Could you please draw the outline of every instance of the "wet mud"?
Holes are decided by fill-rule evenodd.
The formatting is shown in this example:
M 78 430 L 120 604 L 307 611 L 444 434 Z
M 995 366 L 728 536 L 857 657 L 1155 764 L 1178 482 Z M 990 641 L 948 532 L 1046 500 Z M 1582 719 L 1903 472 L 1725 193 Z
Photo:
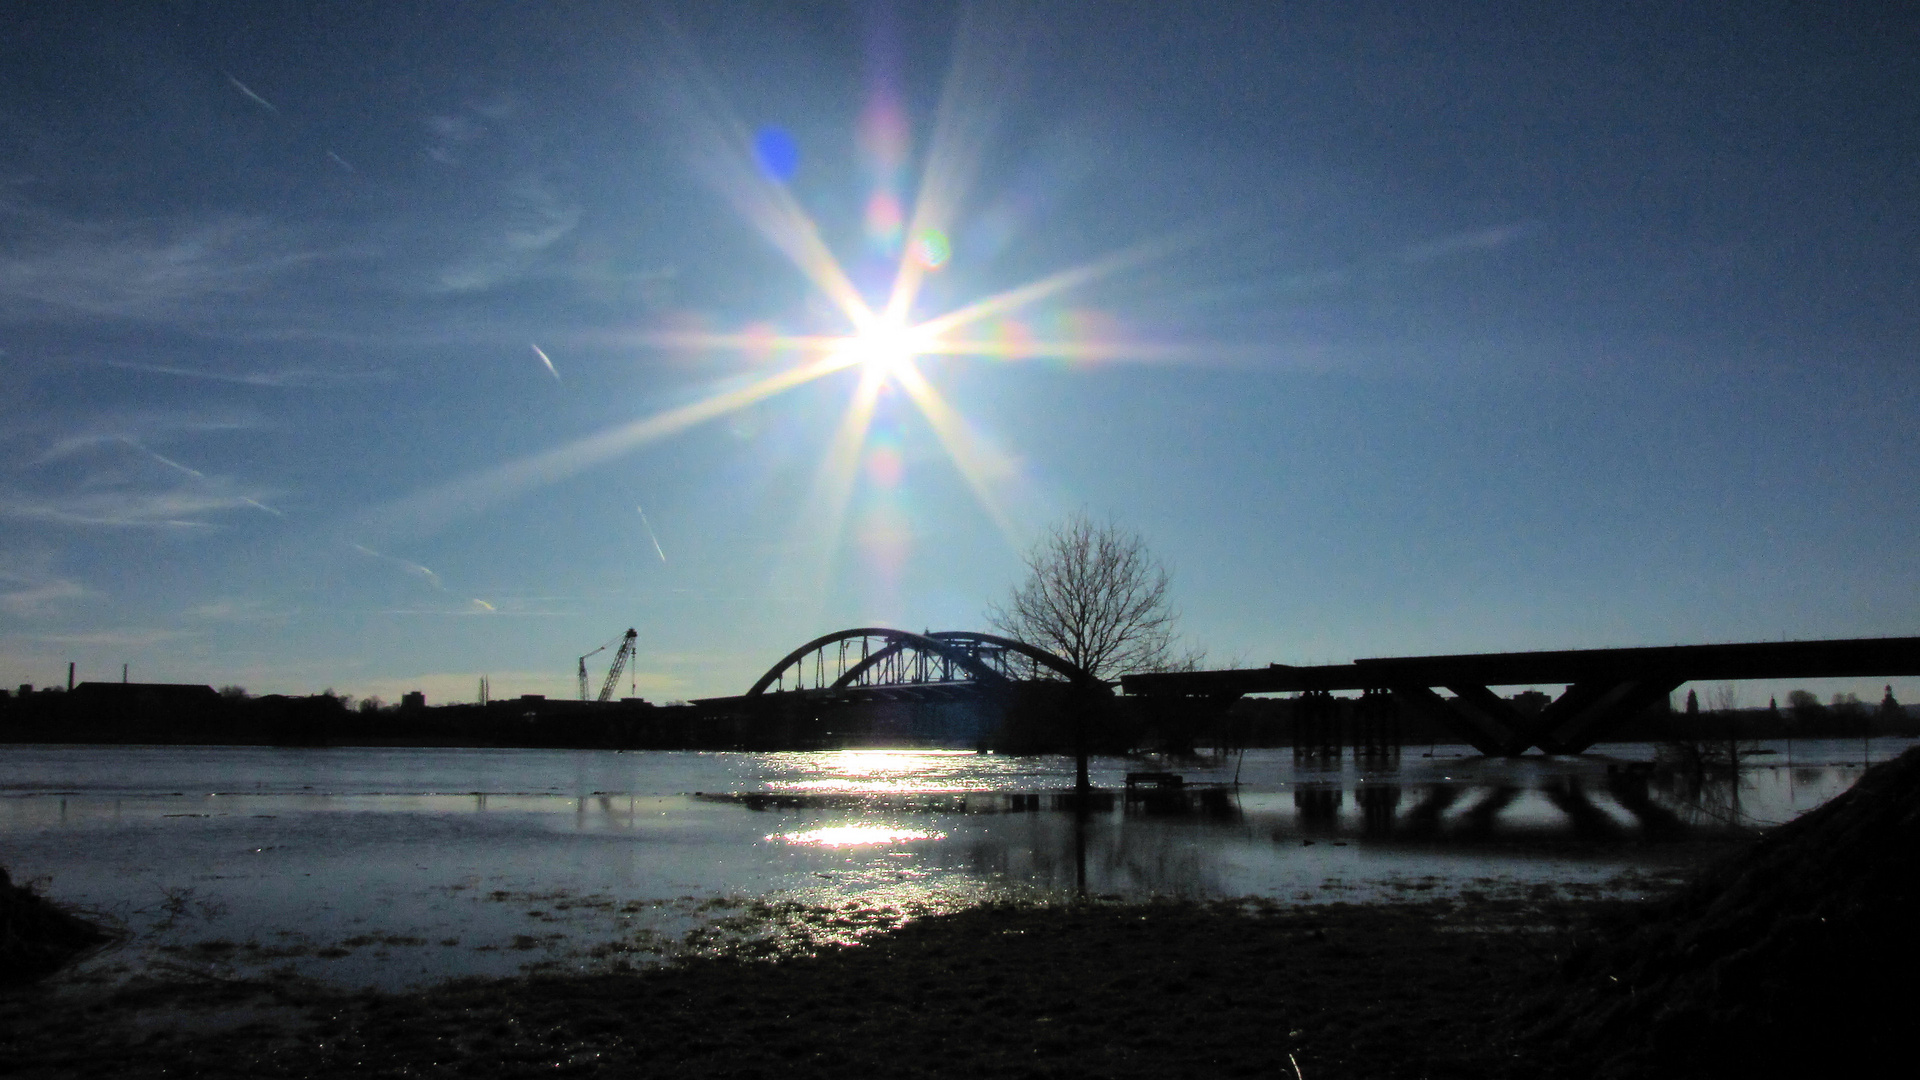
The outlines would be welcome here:
M 1564 959 L 1578 926 L 1622 902 L 1521 900 L 1300 907 L 1249 900 L 1200 904 L 996 905 L 916 919 L 888 932 L 786 954 L 757 935 L 736 948 L 627 974 L 460 981 L 413 994 L 345 993 L 288 979 L 130 985 L 90 998 L 67 995 L 59 1009 L 16 993 L 0 1013 L 0 1054 L 22 1076 L 426 1076 L 614 1075 L 813 1076 L 1467 1076 L 1516 1075 L 1510 1043 L 1492 1035 L 1512 1001 L 1503 989 L 1528 983 Z

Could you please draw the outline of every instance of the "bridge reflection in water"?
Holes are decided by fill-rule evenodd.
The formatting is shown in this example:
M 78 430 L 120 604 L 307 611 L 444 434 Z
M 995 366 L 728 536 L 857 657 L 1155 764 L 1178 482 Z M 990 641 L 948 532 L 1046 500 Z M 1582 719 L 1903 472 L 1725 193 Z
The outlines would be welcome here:
M 1842 767 L 1791 770 L 1763 767 L 1695 782 L 1640 762 L 1587 760 L 1562 767 L 1508 768 L 1482 758 L 1371 772 L 1346 765 L 1290 770 L 1290 781 L 1253 787 L 1206 779 L 1180 785 L 1098 790 L 1083 804 L 1073 791 L 757 791 L 703 796 L 701 800 L 772 818 L 762 834 L 778 848 L 858 824 L 888 835 L 882 840 L 855 837 L 839 868 L 821 871 L 831 881 L 884 867 L 928 883 L 951 874 L 1036 888 L 1129 896 L 1229 896 L 1253 894 L 1301 900 L 1453 895 L 1490 886 L 1642 894 L 1649 878 L 1675 874 L 1815 801 L 1791 796 L 1832 795 L 1850 784 L 1857 771 Z M 874 845 L 890 846 L 887 858 L 874 857 Z

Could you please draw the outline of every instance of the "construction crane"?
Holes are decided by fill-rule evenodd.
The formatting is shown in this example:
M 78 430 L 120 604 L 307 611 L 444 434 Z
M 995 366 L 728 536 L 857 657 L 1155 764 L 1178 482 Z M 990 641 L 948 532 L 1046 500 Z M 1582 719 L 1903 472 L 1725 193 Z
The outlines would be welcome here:
M 618 649 L 596 700 L 603 703 L 610 700 L 622 672 L 633 656 L 638 631 L 631 628 L 621 636 L 580 657 L 577 676 L 579 698 L 583 701 L 587 700 L 588 686 L 587 659 L 618 644 Z
M 588 699 L 588 675 L 586 665 L 586 660 L 612 646 L 615 642 L 611 641 L 580 657 L 577 676 L 578 682 L 578 698 L 583 702 Z

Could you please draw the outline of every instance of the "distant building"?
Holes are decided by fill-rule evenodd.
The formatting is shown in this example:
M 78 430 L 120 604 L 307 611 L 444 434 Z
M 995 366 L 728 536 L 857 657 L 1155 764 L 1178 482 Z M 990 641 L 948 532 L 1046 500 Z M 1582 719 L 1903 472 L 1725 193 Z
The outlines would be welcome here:
M 423 710 L 426 706 L 426 701 L 424 693 L 416 690 L 403 693 L 400 703 L 400 708 L 405 711 Z
M 219 702 L 219 696 L 212 686 L 189 684 L 82 682 L 72 690 L 74 706 L 88 705 L 118 709 L 174 709 L 210 706 Z
M 1519 713 L 1528 716 L 1538 715 L 1551 703 L 1552 698 L 1542 691 L 1529 689 L 1515 694 L 1510 699 Z

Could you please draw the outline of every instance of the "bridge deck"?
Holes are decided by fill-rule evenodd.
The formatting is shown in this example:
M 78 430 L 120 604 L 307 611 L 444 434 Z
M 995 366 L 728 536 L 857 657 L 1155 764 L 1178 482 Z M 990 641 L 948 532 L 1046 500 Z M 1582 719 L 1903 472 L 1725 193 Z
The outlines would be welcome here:
M 1730 681 L 1770 678 L 1873 677 L 1920 674 L 1920 637 L 1903 637 L 1426 656 L 1359 659 L 1347 664 L 1300 666 L 1274 664 L 1264 668 L 1131 674 L 1120 679 L 1126 693 L 1200 695 L 1355 690 L 1403 685 L 1444 686 L 1467 683 L 1485 686 L 1567 684 L 1632 674 L 1674 675 L 1685 681 Z
M 1551 753 L 1577 753 L 1634 715 L 1653 707 L 1684 682 L 1787 678 L 1878 677 L 1920 674 L 1920 638 L 1904 637 L 1357 659 L 1345 664 L 1123 675 L 1122 688 L 1130 695 L 1230 700 L 1247 693 L 1391 690 L 1395 699 L 1437 717 L 1483 753 L 1512 755 L 1537 745 Z M 1537 717 L 1523 716 L 1489 686 L 1566 684 L 1566 692 Z M 1433 687 L 1449 689 L 1456 696 L 1443 699 Z

